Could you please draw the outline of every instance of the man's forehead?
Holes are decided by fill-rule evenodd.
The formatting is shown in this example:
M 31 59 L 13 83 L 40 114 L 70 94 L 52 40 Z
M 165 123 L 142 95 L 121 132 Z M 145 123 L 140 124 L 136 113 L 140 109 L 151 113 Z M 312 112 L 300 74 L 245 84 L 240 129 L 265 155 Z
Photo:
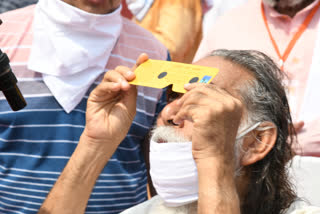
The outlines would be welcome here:
M 237 64 L 223 58 L 224 57 L 216 56 L 208 56 L 192 64 L 210 67 L 215 67 L 219 69 L 219 73 L 217 75 L 213 80 L 212 83 L 220 87 L 227 89 L 228 91 L 237 86 L 240 84 L 240 85 L 245 81 L 252 78 L 252 76 L 247 71 L 245 68 Z

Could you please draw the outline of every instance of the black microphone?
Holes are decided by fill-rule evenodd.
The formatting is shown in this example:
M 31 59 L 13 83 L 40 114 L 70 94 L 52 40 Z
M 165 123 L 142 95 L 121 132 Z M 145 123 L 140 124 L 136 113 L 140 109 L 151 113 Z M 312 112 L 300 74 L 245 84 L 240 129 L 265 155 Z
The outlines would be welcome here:
M 3 93 L 12 110 L 16 111 L 20 110 L 26 106 L 27 104 L 17 85 L 17 80 L 11 68 L 9 63 L 10 63 L 8 56 L 0 50 L 0 89 Z
M 16 111 L 20 110 L 26 106 L 27 104 L 17 85 L 17 80 L 10 66 L 10 61 L 7 55 L 0 50 L 0 89 L 3 93 L 12 110 Z M 0 18 L 0 25 L 2 24 L 2 20 Z

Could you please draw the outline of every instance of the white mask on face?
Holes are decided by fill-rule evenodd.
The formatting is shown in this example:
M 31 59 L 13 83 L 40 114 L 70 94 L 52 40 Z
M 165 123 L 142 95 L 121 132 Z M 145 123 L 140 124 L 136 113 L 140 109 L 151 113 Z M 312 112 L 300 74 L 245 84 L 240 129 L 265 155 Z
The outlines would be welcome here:
M 150 173 L 153 184 L 159 196 L 163 199 L 166 206 L 171 207 L 181 206 L 192 202 L 198 200 L 198 180 L 197 169 L 192 154 L 192 142 L 178 142 L 158 143 L 151 140 L 150 145 Z
M 105 71 L 105 67 L 122 29 L 121 6 L 110 14 L 101 15 L 89 13 L 68 4 L 60 0 L 40 0 L 36 7 L 33 27 L 34 29 L 33 42 L 28 64 L 28 68 L 43 74 L 43 80 L 59 103 L 64 109 L 68 113 L 74 109 L 79 103 L 92 83 Z
M 155 133 L 152 137 L 150 143 L 150 173 L 154 187 L 166 206 L 171 207 L 178 207 L 198 200 L 198 176 L 196 164 L 193 158 L 192 151 L 192 142 L 177 142 L 167 141 L 166 138 L 173 139 L 173 132 L 176 132 L 170 127 L 160 127 L 155 129 Z M 261 123 L 258 123 L 240 132 L 236 139 L 239 140 L 248 133 L 258 127 Z M 162 131 L 168 133 L 158 135 Z M 181 136 L 177 135 L 177 138 L 181 140 Z M 160 141 L 165 141 L 165 143 L 157 143 Z M 171 129 L 172 131 L 166 132 Z

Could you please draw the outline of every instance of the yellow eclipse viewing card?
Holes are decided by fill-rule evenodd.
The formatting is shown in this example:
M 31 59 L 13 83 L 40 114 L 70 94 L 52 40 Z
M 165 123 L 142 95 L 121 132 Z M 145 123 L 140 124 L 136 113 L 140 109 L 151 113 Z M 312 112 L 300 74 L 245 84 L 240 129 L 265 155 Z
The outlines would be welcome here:
M 172 84 L 172 90 L 176 92 L 185 93 L 184 85 L 188 83 L 210 83 L 215 76 L 218 72 L 217 68 L 208 67 L 181 63 L 173 62 L 158 60 L 152 60 L 150 59 L 139 66 L 138 66 L 136 70 L 134 71 L 136 76 L 135 80 L 129 82 L 130 84 L 143 86 L 157 88 L 164 88 Z

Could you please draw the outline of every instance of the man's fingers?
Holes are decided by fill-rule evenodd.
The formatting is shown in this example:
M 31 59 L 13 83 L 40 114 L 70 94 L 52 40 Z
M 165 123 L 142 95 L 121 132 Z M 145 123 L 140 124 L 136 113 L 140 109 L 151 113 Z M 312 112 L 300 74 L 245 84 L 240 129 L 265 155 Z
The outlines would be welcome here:
M 97 86 L 97 88 L 100 92 L 101 90 L 101 93 L 105 93 L 111 91 L 119 91 L 121 90 L 121 86 L 120 83 L 108 82 L 103 82 Z
M 119 83 L 121 85 L 121 89 L 123 90 L 127 90 L 131 87 L 130 86 L 127 79 L 120 73 L 114 70 L 109 70 L 111 71 L 108 71 L 104 77 L 103 82 L 108 82 Z
M 205 92 L 204 90 L 196 90 L 198 91 L 194 91 L 190 92 L 192 91 L 186 93 L 180 98 L 179 99 L 176 104 L 180 106 L 185 105 L 183 104 L 187 101 L 198 102 L 203 98 L 208 98 L 208 97 Z
M 184 85 L 184 89 L 188 91 L 189 91 L 197 87 L 198 86 L 200 85 L 196 83 L 188 83 Z
M 175 119 L 174 122 L 178 124 L 182 122 L 182 120 L 188 120 L 192 121 L 192 116 L 197 115 L 203 115 L 202 110 L 209 109 L 205 107 L 210 107 L 209 111 L 206 113 L 208 117 L 214 116 L 218 114 L 230 114 L 238 112 L 242 109 L 242 105 L 240 101 L 234 97 L 230 95 L 227 91 L 216 86 L 200 83 L 190 84 L 189 90 L 180 98 L 176 102 L 177 107 L 179 110 Z M 194 109 L 197 109 L 198 113 L 195 113 Z
M 184 85 L 184 89 L 188 91 L 192 90 L 199 87 L 210 87 L 214 86 L 213 84 L 201 83 L 188 83 Z
M 191 104 L 187 105 L 180 109 L 175 116 L 173 120 L 174 123 L 176 124 L 180 124 L 184 121 L 182 120 L 188 120 L 192 122 L 193 122 L 193 117 L 192 119 L 193 111 L 195 108 L 196 110 L 198 106 L 196 105 Z
M 135 65 L 133 66 L 132 71 L 133 71 L 140 65 L 145 62 L 149 59 L 148 55 L 144 53 L 140 54 L 140 55 L 137 60 Z
M 109 82 L 102 82 L 90 93 L 89 100 L 92 101 L 96 102 L 100 102 L 113 97 L 121 90 L 121 86 L 119 83 Z
M 125 66 L 117 66 L 115 69 L 115 71 L 119 73 L 128 81 L 130 81 L 134 79 L 135 77 L 135 75 L 133 71 L 131 71 L 133 70 Z
M 186 101 L 184 100 L 192 99 L 198 101 L 202 98 L 206 98 L 207 99 L 210 97 L 214 97 L 214 100 L 217 101 L 223 101 L 225 95 L 224 94 L 225 92 L 215 86 L 202 83 L 191 83 L 193 84 L 188 84 L 188 86 L 185 85 L 185 88 L 187 88 L 187 92 L 177 101 L 177 105 L 181 105 Z
M 134 85 L 130 87 L 130 90 L 129 90 L 125 92 L 124 91 L 125 98 L 123 100 L 124 105 L 129 109 L 131 110 L 129 111 L 135 112 L 136 105 L 137 89 L 135 85 Z

